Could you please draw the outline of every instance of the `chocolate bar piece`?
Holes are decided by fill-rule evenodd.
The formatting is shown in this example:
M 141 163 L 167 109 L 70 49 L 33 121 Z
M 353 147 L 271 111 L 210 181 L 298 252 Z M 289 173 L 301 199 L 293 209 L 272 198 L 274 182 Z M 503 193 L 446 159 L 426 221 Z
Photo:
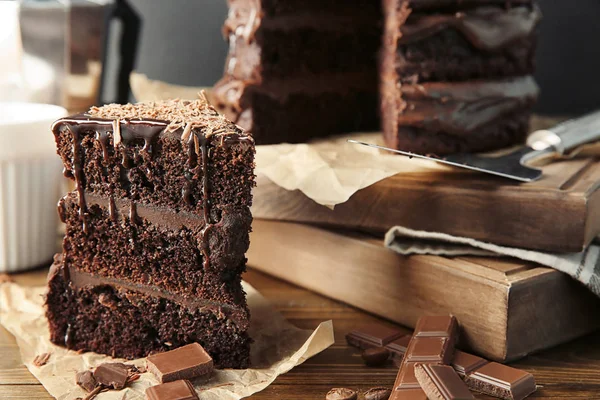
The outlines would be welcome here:
M 104 363 L 97 367 L 93 374 L 95 379 L 99 384 L 119 390 L 125 387 L 129 374 L 130 367 L 122 363 Z
M 427 396 L 421 387 L 415 375 L 415 365 L 418 363 L 442 363 L 447 364 L 452 358 L 458 334 L 458 326 L 456 318 L 452 316 L 427 316 L 419 319 L 406 353 L 399 370 L 392 394 L 389 400 L 397 400 L 418 399 L 426 400 Z
M 409 343 L 413 335 L 408 334 L 401 337 L 391 342 L 384 347 L 387 349 L 393 354 L 393 357 L 398 357 L 402 358 L 406 352 Z
M 535 380 L 532 374 L 498 363 L 488 361 L 482 358 L 459 351 L 456 351 L 452 364 L 455 370 L 464 380 L 470 389 L 497 397 L 509 400 L 519 400 L 525 398 L 536 390 Z
M 496 397 L 508 400 L 520 400 L 525 398 L 536 390 L 536 386 L 534 378 L 532 374 L 498 363 L 490 362 L 475 370 L 464 377 L 466 384 L 473 390 Z
M 146 400 L 198 400 L 198 396 L 190 382 L 186 380 L 179 380 L 172 382 L 166 383 L 150 387 L 145 392 Z
M 426 393 L 429 399 L 440 400 L 469 400 L 474 398 L 466 385 L 460 378 L 452 367 L 444 365 L 422 364 L 415 364 L 415 375 L 424 392 Z
M 171 382 L 178 380 L 195 378 L 208 375 L 213 372 L 213 360 L 200 344 L 193 343 L 171 351 L 155 354 L 147 357 L 147 362 L 148 370 L 154 374 L 161 383 Z
M 402 336 L 403 336 L 402 331 L 379 324 L 369 324 L 371 325 L 366 325 L 352 331 L 346 335 L 346 339 L 349 345 L 362 349 L 366 349 L 374 347 L 383 347 Z

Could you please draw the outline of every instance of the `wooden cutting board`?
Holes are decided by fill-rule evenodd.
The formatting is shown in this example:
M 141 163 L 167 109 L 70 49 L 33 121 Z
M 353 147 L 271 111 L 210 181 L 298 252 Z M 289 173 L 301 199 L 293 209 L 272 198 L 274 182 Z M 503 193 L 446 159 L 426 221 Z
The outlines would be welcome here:
M 382 234 L 395 224 L 419 230 L 433 231 L 477 239 L 502 245 L 535 249 L 552 252 L 579 252 L 600 234 L 600 163 L 596 157 L 586 156 L 573 159 L 554 162 L 543 167 L 544 175 L 539 181 L 521 184 L 501 178 L 462 170 L 428 171 L 395 175 L 357 192 L 346 202 L 336 206 L 334 210 L 319 205 L 298 191 L 288 191 L 276 185 L 263 176 L 258 175 L 252 211 L 255 218 L 306 223 Z
M 383 247 L 382 239 L 353 234 L 344 234 L 306 225 L 262 220 L 254 220 L 249 253 L 249 266 L 295 284 L 349 304 L 406 326 L 413 327 L 420 316 L 451 313 L 457 316 L 463 332 L 461 347 L 498 361 L 514 360 L 530 353 L 568 341 L 600 327 L 599 300 L 584 287 L 561 272 L 514 259 L 470 257 L 449 258 L 436 256 L 401 256 Z

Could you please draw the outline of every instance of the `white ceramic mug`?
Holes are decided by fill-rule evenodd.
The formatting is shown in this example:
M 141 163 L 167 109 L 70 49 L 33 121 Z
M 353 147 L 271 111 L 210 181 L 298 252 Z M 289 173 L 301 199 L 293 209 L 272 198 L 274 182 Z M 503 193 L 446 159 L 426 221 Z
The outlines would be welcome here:
M 56 154 L 54 137 L 50 129 L 52 122 L 67 115 L 67 111 L 59 106 L 44 104 L 12 102 L 0 103 L 0 272 L 16 272 L 36 267 L 50 262 L 56 250 L 57 240 L 57 203 L 62 176 L 60 159 Z

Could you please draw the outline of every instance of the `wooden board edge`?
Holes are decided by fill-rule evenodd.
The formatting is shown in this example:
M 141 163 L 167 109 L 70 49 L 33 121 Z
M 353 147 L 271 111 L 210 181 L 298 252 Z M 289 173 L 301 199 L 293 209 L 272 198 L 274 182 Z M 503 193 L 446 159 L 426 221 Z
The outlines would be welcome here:
M 508 295 L 508 314 L 512 317 L 508 320 L 506 360 L 511 361 L 571 340 L 600 328 L 600 316 L 596 313 L 600 306 L 600 300 L 581 284 L 565 274 L 557 272 L 532 276 L 528 279 L 522 279 L 511 283 Z M 564 293 L 558 302 L 556 293 Z
M 531 241 L 527 247 L 536 250 L 571 252 L 581 251 L 586 242 L 585 233 L 585 222 L 588 217 L 585 197 L 549 189 L 544 197 L 534 190 L 520 194 L 530 199 L 530 211 L 525 211 L 525 205 L 517 204 L 503 217 L 497 217 L 495 221 L 459 227 L 458 221 L 477 221 L 481 209 L 495 208 L 513 195 L 513 191 L 498 193 L 489 190 L 483 193 L 483 204 L 467 213 L 473 206 L 466 206 L 466 214 L 458 220 L 449 219 L 445 228 L 439 228 L 445 233 L 453 235 L 470 237 L 511 247 L 522 247 L 524 237 Z M 403 210 L 396 219 L 387 215 L 382 215 L 379 209 L 389 207 L 380 205 L 380 189 L 384 192 L 391 190 L 390 183 L 385 180 L 363 189 L 354 194 L 350 199 L 331 210 L 314 202 L 299 191 L 287 191 L 259 174 L 252 212 L 256 218 L 309 224 L 330 228 L 352 229 L 381 234 L 386 232 L 392 225 L 398 224 L 419 230 L 432 230 L 435 224 L 425 223 L 423 219 L 404 221 L 405 216 L 413 213 L 409 210 L 404 210 L 401 204 L 396 205 Z M 406 187 L 414 196 L 422 192 L 422 197 L 437 203 L 457 202 L 457 197 L 465 200 L 467 204 L 471 204 L 475 194 L 474 190 L 467 188 L 436 187 L 433 191 L 430 185 L 420 181 L 416 187 L 408 187 L 406 182 L 400 180 L 397 187 Z M 568 208 L 570 214 L 563 217 L 563 213 L 555 213 L 544 218 L 543 223 L 532 217 L 524 219 L 523 215 L 531 215 L 536 210 L 556 210 L 559 203 Z M 562 234 L 555 230 L 545 236 L 531 231 L 541 224 L 548 224 L 550 221 L 562 230 Z M 498 222 L 509 220 L 511 215 L 521 215 L 507 226 Z M 493 237 L 488 237 L 491 225 L 497 231 Z M 387 180 L 399 180 L 396 176 Z M 580 227 L 574 223 L 581 220 Z M 274 204 L 272 199 L 278 199 Z

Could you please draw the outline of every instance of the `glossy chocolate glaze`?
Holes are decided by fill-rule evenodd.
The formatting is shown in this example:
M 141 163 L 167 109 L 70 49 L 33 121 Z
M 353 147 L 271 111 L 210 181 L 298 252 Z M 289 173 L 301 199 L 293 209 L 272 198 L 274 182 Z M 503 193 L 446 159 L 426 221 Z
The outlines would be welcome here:
M 518 41 L 532 36 L 541 19 L 541 12 L 537 4 L 531 7 L 523 6 L 506 9 L 490 6 L 484 6 L 463 12 L 458 12 L 450 14 L 413 14 L 409 16 L 407 23 L 400 28 L 401 35 L 398 41 L 399 45 L 410 44 L 427 38 L 445 29 L 454 29 L 462 33 L 467 40 L 476 48 L 487 51 L 497 51 L 505 48 Z

